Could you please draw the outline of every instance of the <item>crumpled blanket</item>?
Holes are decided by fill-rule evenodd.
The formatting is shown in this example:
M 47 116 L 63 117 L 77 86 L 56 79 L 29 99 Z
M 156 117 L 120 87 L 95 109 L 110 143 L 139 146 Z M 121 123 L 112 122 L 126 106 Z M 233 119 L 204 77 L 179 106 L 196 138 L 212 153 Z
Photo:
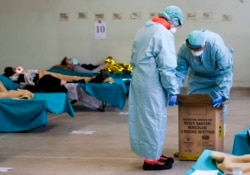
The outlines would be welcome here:
M 217 166 L 217 168 L 223 172 L 228 172 L 232 173 L 233 171 L 233 169 L 237 168 L 241 169 L 243 174 L 246 175 L 250 175 L 250 154 L 248 154 L 240 156 L 236 156 L 228 154 L 215 151 L 213 151 L 211 155 L 211 157 L 215 162 Z
M 5 98 L 20 99 L 32 99 L 34 96 L 35 95 L 31 92 L 27 90 L 21 89 L 14 90 L 10 90 L 8 91 L 1 82 L 0 80 L 0 98 Z

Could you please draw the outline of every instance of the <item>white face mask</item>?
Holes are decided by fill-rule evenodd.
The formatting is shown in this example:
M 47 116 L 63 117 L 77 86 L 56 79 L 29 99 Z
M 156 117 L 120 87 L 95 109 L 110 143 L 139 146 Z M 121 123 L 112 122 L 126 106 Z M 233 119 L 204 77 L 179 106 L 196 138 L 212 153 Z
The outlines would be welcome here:
M 203 50 L 197 51 L 195 51 L 191 50 L 192 55 L 196 57 L 201 56 L 203 54 Z
M 22 73 L 24 69 L 20 66 L 19 66 L 15 69 L 15 73 L 20 74 Z
M 169 31 L 174 34 L 176 33 L 177 29 L 176 27 L 171 27 L 171 29 Z

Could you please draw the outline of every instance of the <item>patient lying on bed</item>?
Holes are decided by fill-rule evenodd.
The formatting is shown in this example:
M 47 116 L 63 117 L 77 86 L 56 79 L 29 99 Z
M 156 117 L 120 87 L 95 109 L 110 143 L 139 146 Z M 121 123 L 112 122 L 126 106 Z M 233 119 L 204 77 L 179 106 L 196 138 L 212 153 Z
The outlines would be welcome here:
M 64 57 L 59 65 L 52 66 L 55 68 L 61 68 L 69 70 L 76 72 L 89 73 L 98 73 L 104 68 L 104 64 L 97 65 L 87 64 L 80 64 L 76 58 Z
M 47 71 L 34 69 L 35 70 L 25 70 L 21 67 L 14 68 L 12 67 L 6 67 L 3 75 L 10 78 L 13 81 L 20 84 L 20 88 L 28 90 L 32 92 L 63 92 L 67 93 L 72 103 L 78 101 L 82 102 L 84 106 L 94 109 L 98 109 L 101 105 L 100 101 L 92 97 L 82 90 L 78 85 L 78 83 L 100 83 L 107 82 L 112 83 L 114 82 L 113 78 L 109 77 L 103 70 L 97 76 L 89 77 L 73 76 L 50 72 Z
M 10 78 L 13 82 L 19 83 L 22 89 L 27 89 L 34 92 L 39 92 L 43 91 L 48 92 L 66 92 L 66 90 L 64 86 L 68 83 L 98 83 L 109 82 L 113 83 L 114 82 L 113 78 L 109 77 L 105 72 L 101 71 L 97 76 L 89 77 L 76 76 L 64 75 L 59 73 L 55 73 L 42 70 L 35 69 L 31 69 L 25 70 L 21 67 L 13 68 L 15 67 L 6 67 L 3 75 Z
M 52 73 L 54 74 L 44 71 L 35 69 L 33 70 L 25 70 L 21 67 L 13 68 L 15 67 L 6 67 L 3 75 L 9 78 L 16 83 L 20 84 L 20 88 L 29 90 L 33 92 L 67 92 L 67 90 L 64 85 L 69 82 L 85 82 L 85 78 L 81 77 L 71 76 L 73 77 L 67 77 Z

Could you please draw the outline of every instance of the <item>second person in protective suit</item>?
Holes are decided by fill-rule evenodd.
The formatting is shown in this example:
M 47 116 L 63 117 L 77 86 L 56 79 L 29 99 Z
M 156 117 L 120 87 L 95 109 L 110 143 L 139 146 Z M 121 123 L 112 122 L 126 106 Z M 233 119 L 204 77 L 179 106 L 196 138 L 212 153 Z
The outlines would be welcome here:
M 144 158 L 143 169 L 146 170 L 162 170 L 171 168 L 174 161 L 173 158 L 170 158 L 163 155 L 163 149 L 165 140 L 167 124 L 167 105 L 174 105 L 176 102 L 176 95 L 178 91 L 178 87 L 175 73 L 175 69 L 177 65 L 174 38 L 174 34 L 178 28 L 182 26 L 183 22 L 183 12 L 179 7 L 173 6 L 169 6 L 159 13 L 159 16 L 147 21 L 143 28 L 138 31 L 135 37 L 132 50 L 131 60 L 131 64 L 133 68 L 132 78 L 130 86 L 129 97 L 129 128 L 131 148 L 136 154 Z
M 224 127 L 224 135 L 225 133 L 225 127 L 227 112 L 227 104 L 222 105 L 225 101 L 230 99 L 230 91 L 232 86 L 233 80 L 233 61 L 232 54 L 233 50 L 227 47 L 226 46 L 221 36 L 216 33 L 209 30 L 205 30 L 195 30 L 189 33 L 185 41 L 181 46 L 178 52 L 177 57 L 177 72 L 178 82 L 181 90 L 184 81 L 187 77 L 187 95 L 196 94 L 208 94 L 211 98 L 211 105 L 216 108 L 223 107 Z M 178 152 L 173 155 L 178 156 Z

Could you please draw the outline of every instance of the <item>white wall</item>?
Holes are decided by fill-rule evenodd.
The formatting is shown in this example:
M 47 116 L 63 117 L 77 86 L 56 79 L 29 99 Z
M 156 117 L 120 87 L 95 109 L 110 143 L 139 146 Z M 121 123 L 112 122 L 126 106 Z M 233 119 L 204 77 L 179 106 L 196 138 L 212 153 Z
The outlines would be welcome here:
M 53 65 L 59 63 L 64 56 L 69 56 L 78 58 L 81 63 L 91 63 L 96 64 L 100 63 L 108 56 L 113 56 L 117 62 L 129 63 L 130 58 L 132 41 L 136 32 L 150 17 L 150 13 L 157 13 L 167 6 L 173 4 L 182 8 L 185 13 L 185 19 L 184 26 L 176 33 L 176 47 L 177 49 L 188 33 L 195 29 L 203 28 L 210 29 L 221 34 L 227 46 L 234 48 L 235 52 L 234 57 L 235 63 L 234 86 L 239 86 L 243 87 L 250 86 L 250 60 L 248 57 L 248 42 L 250 39 L 249 21 L 250 15 L 249 11 L 250 7 L 250 0 L 194 0 L 190 1 L 184 0 L 142 0 L 140 1 L 130 0 L 33 0 L 0 0 L 0 48 L 1 58 L 0 70 L 2 73 L 5 66 L 16 66 L 21 65 L 25 68 L 31 68 L 48 69 Z M 95 14 L 103 13 L 107 27 L 107 39 L 103 40 L 95 40 L 94 35 L 94 30 Z M 68 13 L 69 17 L 69 21 L 59 21 L 59 13 Z M 136 20 L 129 19 L 132 12 L 140 12 L 141 18 Z M 113 19 L 113 13 L 122 13 L 122 20 L 116 20 Z M 78 12 L 82 12 L 87 13 L 87 19 L 78 19 Z M 223 15 L 229 15 L 231 20 L 227 21 L 223 21 Z M 212 17 L 208 19 L 203 19 L 208 12 Z M 196 14 L 194 19 L 190 18 L 194 14 Z

